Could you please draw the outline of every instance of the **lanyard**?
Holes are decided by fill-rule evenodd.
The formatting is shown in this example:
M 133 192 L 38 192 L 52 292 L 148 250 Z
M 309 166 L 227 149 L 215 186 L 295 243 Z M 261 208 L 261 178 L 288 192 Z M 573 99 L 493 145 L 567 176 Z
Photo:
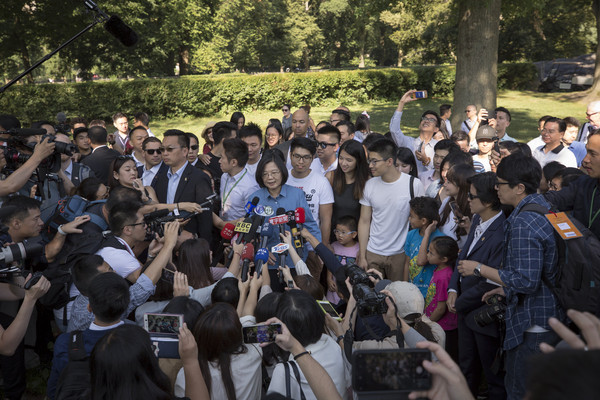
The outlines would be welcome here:
M 592 218 L 592 213 L 595 196 L 597 188 L 598 187 L 595 187 L 593 193 L 591 201 L 589 215 L 588 224 L 588 228 L 591 228 L 591 226 L 600 213 L 600 209 L 597 211 L 596 212 Z
M 222 207 L 223 209 L 229 196 L 233 190 L 243 178 L 249 170 L 245 169 L 244 173 L 235 183 L 227 193 L 222 200 Z M 225 188 L 224 191 L 226 190 Z

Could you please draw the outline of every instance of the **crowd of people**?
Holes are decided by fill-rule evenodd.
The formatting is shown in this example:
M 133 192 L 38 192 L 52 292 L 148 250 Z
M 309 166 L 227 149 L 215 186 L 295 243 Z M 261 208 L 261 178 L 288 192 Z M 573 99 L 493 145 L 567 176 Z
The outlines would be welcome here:
M 588 104 L 585 124 L 570 116 L 542 116 L 530 143 L 520 143 L 509 134 L 512 113 L 502 106 L 490 111 L 469 104 L 460 126 L 452 126 L 450 104 L 422 112 L 416 137 L 404 135 L 402 118 L 405 107 L 417 100 L 410 89 L 401 97 L 386 134 L 372 132 L 366 111 L 354 118 L 346 106 L 334 109 L 328 121 L 314 123 L 308 107 L 282 106 L 283 118 L 272 118 L 264 130 L 237 111 L 229 121 L 209 122 L 200 135 L 169 128 L 160 139 L 149 129 L 149 115 L 115 113 L 112 127 L 103 120 L 70 119 L 71 130 L 57 129 L 51 121 L 38 121 L 25 130 L 13 115 L 0 115 L 0 136 L 4 142 L 0 185 L 3 261 L 0 265 L 0 298 L 4 304 L 20 302 L 16 315 L 0 314 L 0 365 L 6 399 L 21 399 L 26 389 L 24 337 L 31 319 L 35 324 L 35 354 L 50 367 L 46 398 L 143 399 L 347 399 L 365 394 L 353 384 L 367 368 L 372 385 L 397 389 L 412 398 L 453 399 L 544 399 L 593 398 L 599 387 L 592 375 L 600 357 L 600 305 L 592 298 L 578 310 L 567 310 L 556 288 L 563 274 L 560 232 L 578 221 L 594 242 L 600 237 L 600 195 L 596 196 L 600 171 L 600 100 Z M 414 367 L 431 373 L 431 388 L 411 387 L 409 363 L 393 359 L 391 349 L 429 351 L 432 359 Z M 168 343 L 147 332 L 147 315 L 170 314 L 155 321 L 173 321 L 163 333 L 178 334 L 178 351 L 170 351 Z M 243 329 L 258 324 L 275 324 L 267 330 L 275 335 L 243 335 Z M 363 365 L 354 356 L 365 350 L 379 351 L 382 358 Z M 558 224 L 544 214 L 567 212 Z M 261 337 L 275 337 L 275 342 L 252 343 Z M 369 365 L 385 369 L 379 377 Z

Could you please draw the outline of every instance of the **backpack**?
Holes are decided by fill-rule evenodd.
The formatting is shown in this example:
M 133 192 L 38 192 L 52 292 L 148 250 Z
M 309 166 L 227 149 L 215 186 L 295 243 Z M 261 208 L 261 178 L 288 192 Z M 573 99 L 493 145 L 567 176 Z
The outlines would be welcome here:
M 558 254 L 558 273 L 555 284 L 552 284 L 547 276 L 542 273 L 542 280 L 551 290 L 564 310 L 573 309 L 580 311 L 587 311 L 596 315 L 600 308 L 600 240 L 581 222 L 571 217 L 570 219 L 583 236 L 578 238 L 564 240 L 553 228 Z M 544 215 L 550 212 L 545 207 L 538 204 L 531 203 L 523 206 L 520 212 L 529 211 Z
M 101 228 L 102 231 L 108 229 L 108 224 L 103 218 L 95 214 L 87 212 L 90 207 L 96 204 L 102 204 L 106 202 L 106 200 L 89 201 L 82 197 L 75 194 L 74 196 L 66 197 L 59 200 L 53 213 L 47 220 L 44 229 L 45 235 L 51 236 L 53 234 L 57 232 L 59 226 L 66 223 L 71 222 L 78 216 L 86 215 L 90 216 L 90 221 Z
M 64 308 L 63 315 L 63 320 L 66 321 L 67 317 L 67 304 L 75 299 L 69 296 L 69 292 L 73 279 L 71 272 L 73 265 L 83 256 L 94 254 L 100 249 L 104 247 L 113 247 L 125 250 L 125 246 L 113 235 L 109 232 L 98 233 L 84 234 L 79 235 L 78 240 L 69 246 L 65 246 L 58 255 L 55 261 L 50 264 L 43 274 L 50 282 L 51 286 L 47 293 L 42 296 L 39 300 L 42 305 L 55 309 Z
M 90 397 L 91 389 L 91 377 L 89 363 L 89 357 L 85 350 L 82 331 L 72 331 L 70 337 L 68 356 L 69 361 L 61 372 L 57 384 L 54 400 L 75 400 L 86 399 Z

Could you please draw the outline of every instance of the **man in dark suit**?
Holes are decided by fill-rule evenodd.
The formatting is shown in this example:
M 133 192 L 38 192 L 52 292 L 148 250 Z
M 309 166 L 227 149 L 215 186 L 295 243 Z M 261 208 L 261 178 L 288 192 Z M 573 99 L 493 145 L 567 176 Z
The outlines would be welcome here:
M 189 148 L 189 139 L 183 131 L 173 129 L 165 131 L 163 142 L 164 151 L 163 156 L 163 161 L 170 169 L 157 175 L 155 190 L 160 203 L 175 204 L 182 202 L 202 203 L 212 192 L 210 178 L 198 168 L 191 165 L 187 160 Z M 211 243 L 212 215 L 211 211 L 205 211 L 191 219 L 183 229 L 196 234 L 200 237 Z
M 481 301 L 484 294 L 498 288 L 496 284 L 490 283 L 484 277 L 474 275 L 461 278 L 456 267 L 450 282 L 447 302 L 449 310 L 458 313 L 459 360 L 460 367 L 474 396 L 478 394 L 480 380 L 482 369 L 488 384 L 489 400 L 506 399 L 503 374 L 492 369 L 498 350 L 502 347 L 501 328 L 499 323 L 494 322 L 481 328 L 475 321 L 474 316 L 489 305 Z M 498 269 L 502 263 L 505 218 L 500 208 L 500 202 L 495 188 L 496 175 L 491 172 L 471 176 L 470 183 L 469 203 L 474 216 L 466 242 L 459 255 L 459 263 L 463 260 L 472 260 Z
M 157 180 L 159 173 L 166 173 L 169 168 L 162 160 L 162 153 L 164 152 L 164 148 L 160 139 L 153 137 L 149 137 L 144 140 L 142 145 L 144 165 L 137 167 L 138 178 L 141 178 L 144 186 L 151 186 L 155 189 Z
M 110 166 L 113 160 L 117 158 L 120 154 L 116 151 L 107 147 L 107 133 L 106 129 L 100 126 L 94 126 L 88 129 L 88 135 L 92 149 L 92 153 L 85 158 L 81 163 L 91 168 L 95 176 L 99 179 L 106 185 L 108 181 L 110 173 Z

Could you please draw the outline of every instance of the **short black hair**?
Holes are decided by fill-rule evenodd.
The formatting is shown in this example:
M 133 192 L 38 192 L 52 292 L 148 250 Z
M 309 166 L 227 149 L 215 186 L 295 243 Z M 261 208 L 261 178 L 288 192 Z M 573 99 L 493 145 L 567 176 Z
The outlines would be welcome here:
M 409 201 L 410 209 L 420 218 L 424 218 L 428 220 L 428 224 L 432 223 L 433 221 L 440 222 L 439 207 L 439 203 L 433 198 L 425 196 L 421 196 L 413 198 Z
M 460 148 L 453 140 L 449 139 L 442 139 L 436 143 L 434 147 L 434 151 L 441 150 L 448 150 L 450 153 L 454 151 L 461 151 Z
M 167 304 L 163 310 L 164 313 L 173 314 L 182 314 L 184 321 L 187 325 L 189 327 L 193 328 L 199 317 L 205 310 L 201 303 L 189 297 L 185 296 L 176 296 Z
M 266 165 L 273 161 L 281 173 L 282 185 L 286 183 L 288 178 L 288 172 L 285 161 L 284 161 L 282 152 L 278 149 L 269 149 L 264 152 L 262 157 L 258 164 L 255 177 L 259 187 L 264 188 L 265 186 L 263 178 L 263 175 Z
M 347 226 L 351 231 L 357 231 L 358 222 L 357 221 L 355 217 L 351 215 L 346 215 L 339 217 L 336 222 L 336 224 Z
M 233 159 L 237 160 L 238 167 L 244 167 L 248 161 L 249 155 L 248 147 L 246 143 L 242 140 L 238 138 L 230 138 L 224 140 L 223 143 L 224 152 L 226 156 L 230 161 Z
M 371 145 L 380 140 L 382 140 L 387 139 L 381 134 L 376 132 L 372 132 L 366 137 L 365 137 L 362 143 L 364 147 L 368 150 Z
M 245 117 L 243 113 L 238 111 L 237 111 L 233 113 L 230 119 L 230 122 L 235 124 L 237 125 L 240 118 L 243 118 L 245 122 Z
M 277 316 L 288 328 L 291 334 L 304 346 L 315 343 L 320 339 L 324 331 L 325 315 L 313 297 L 307 293 L 301 290 L 293 290 L 285 292 L 281 295 L 277 309 Z
M 260 126 L 253 122 L 251 122 L 242 127 L 238 133 L 238 138 L 242 139 L 246 137 L 250 137 L 254 136 L 258 138 L 259 138 L 259 143 L 262 144 L 263 139 L 261 130 Z
M 513 188 L 519 184 L 523 184 L 527 195 L 532 194 L 537 192 L 542 176 L 542 170 L 538 161 L 521 153 L 515 153 L 503 158 L 499 164 L 497 170 L 497 176 L 502 179 L 508 181 L 509 187 Z
M 147 127 L 149 124 L 149 119 L 150 119 L 147 113 L 143 112 L 138 112 L 134 114 L 134 121 L 140 122 L 143 125 Z
M 506 113 L 508 117 L 509 123 L 512 119 L 511 114 L 507 108 L 503 107 L 496 107 L 494 111 L 494 113 L 497 117 L 497 113 L 500 112 L 498 111 Z
M 351 119 L 351 117 L 350 112 L 347 111 L 343 109 L 336 109 L 332 111 L 332 114 L 337 114 L 340 116 L 341 120 L 348 121 L 352 120 Z
M 439 112 L 440 116 L 443 115 L 450 110 L 451 110 L 452 106 L 453 105 L 447 104 L 441 104 L 439 108 Z
M 198 136 L 191 132 L 185 132 L 185 134 L 188 138 L 190 142 L 190 147 L 191 145 L 191 140 L 192 138 L 195 139 L 195 140 L 198 144 L 199 142 Z
M 96 144 L 106 144 L 107 142 L 107 136 L 108 134 L 105 128 L 100 126 L 93 126 L 89 128 L 88 129 L 88 136 L 90 140 L 91 143 Z
M 497 177 L 494 172 L 483 172 L 485 173 L 476 174 L 467 179 L 468 183 L 473 186 L 480 201 L 485 204 L 489 204 L 494 211 L 498 211 L 501 209 L 501 205 L 496 188 Z
M 447 257 L 447 265 L 454 267 L 455 262 L 458 257 L 459 252 L 459 248 L 458 244 L 456 240 L 448 236 L 438 236 L 431 241 L 430 246 L 433 246 L 440 257 Z
M 129 285 L 124 278 L 115 273 L 101 273 L 91 280 L 88 287 L 89 299 L 89 303 L 93 313 L 98 320 L 105 323 L 115 322 L 121 319 L 126 311 L 130 301 Z
M 296 148 L 301 148 L 306 150 L 309 151 L 312 156 L 314 156 L 316 152 L 317 148 L 317 147 L 314 141 L 305 137 L 300 137 L 302 138 L 295 138 L 291 140 L 290 147 L 290 157 L 293 152 L 294 152 Z
M 21 123 L 18 118 L 13 115 L 6 114 L 2 114 L 1 116 L 0 114 L 0 127 L 1 127 L 5 130 L 16 129 L 21 128 Z
M 451 133 L 453 134 L 450 136 L 450 140 L 451 140 L 456 143 L 456 142 L 465 140 L 470 141 L 470 139 L 468 133 L 461 130 Z
M 127 118 L 127 117 L 124 113 L 120 112 L 118 112 L 114 114 L 112 118 L 113 119 L 113 123 L 117 121 L 119 119 L 125 117 L 123 118 Z
M 223 139 L 232 137 L 232 131 L 237 134 L 237 125 L 230 122 L 222 121 L 216 124 L 212 127 L 213 137 L 213 142 L 215 146 L 221 143 Z
M 541 117 L 540 117 L 538 121 L 538 124 L 542 122 L 546 122 L 549 118 L 553 118 L 552 117 L 551 115 L 545 115 Z
M 106 209 L 109 213 L 112 208 L 118 204 L 126 201 L 138 203 L 140 209 L 143 204 L 142 199 L 141 192 L 135 189 L 120 185 L 110 190 L 108 198 L 106 204 Z
M 440 171 L 444 169 L 445 164 L 449 163 L 451 167 L 461 164 L 465 164 L 473 167 L 473 160 L 472 156 L 468 153 L 459 150 L 457 151 L 451 151 L 442 161 L 440 165 Z
M 223 278 L 217 282 L 213 289 L 211 293 L 211 300 L 212 304 L 220 302 L 227 303 L 231 305 L 235 308 L 237 308 L 240 297 L 240 293 L 238 285 L 238 279 L 233 277 L 226 277 L 228 278 Z
M 566 166 L 561 163 L 557 161 L 553 161 L 548 163 L 542 168 L 542 174 L 545 180 L 548 181 L 552 180 L 556 175 L 557 173 L 566 168 Z
M 566 117 L 563 119 L 567 125 L 568 126 L 574 126 L 578 128 L 580 127 L 580 123 L 579 120 L 574 117 Z
M 100 255 L 84 255 L 76 261 L 72 268 L 73 283 L 82 295 L 88 296 L 88 288 L 92 280 L 99 274 L 98 267 L 101 266 L 104 260 Z
M 128 136 L 130 138 L 131 138 L 134 131 L 139 130 L 143 130 L 147 133 L 148 133 L 147 129 L 143 126 L 139 125 L 134 127 L 129 131 Z
M 567 125 L 565 121 L 562 119 L 555 117 L 549 117 L 545 122 L 544 126 L 548 123 L 557 123 L 558 125 L 559 132 L 565 133 Z
M 368 147 L 368 151 L 376 153 L 380 155 L 385 160 L 392 158 L 395 165 L 396 159 L 397 147 L 394 142 L 388 139 L 382 139 L 384 140 L 379 140 L 373 143 Z
M 340 120 L 335 126 L 339 129 L 340 126 L 347 126 L 348 128 L 348 133 L 350 134 L 354 134 L 356 130 L 355 127 L 355 125 L 350 121 Z
M 86 127 L 79 127 L 81 128 L 76 128 L 73 133 L 73 140 L 76 140 L 77 136 L 78 136 L 83 133 L 88 133 L 88 128 Z
M 437 112 L 436 112 L 432 110 L 427 110 L 421 115 L 421 119 L 425 117 L 427 115 L 431 115 L 435 116 L 436 120 L 436 124 L 437 128 L 440 128 L 442 122 L 440 117 Z
M 324 126 L 317 130 L 318 135 L 324 134 L 329 135 L 333 135 L 338 143 L 340 142 L 341 138 L 341 134 L 338 128 L 330 124 Z
M 142 149 L 145 150 L 148 143 L 156 142 L 160 144 L 162 144 L 161 140 L 155 137 L 151 136 L 147 137 L 142 143 Z
M 113 206 L 109 211 L 108 220 L 109 226 L 113 234 L 117 235 L 117 236 L 121 234 L 125 226 L 136 223 L 137 217 L 137 213 L 141 207 L 140 203 L 132 201 L 123 201 Z
M 177 137 L 178 141 L 178 144 L 183 148 L 187 148 L 188 150 L 190 145 L 189 141 L 189 137 L 183 131 L 176 129 L 170 129 L 166 131 L 165 131 L 163 135 L 164 138 L 169 137 Z
M 14 219 L 22 220 L 28 217 L 31 210 L 40 210 L 41 204 L 38 200 L 22 195 L 15 195 L 10 197 L 2 203 L 2 208 L 11 206 L 15 207 L 15 211 L 9 216 L 4 217 L 1 222 L 5 224 L 9 222 Z

